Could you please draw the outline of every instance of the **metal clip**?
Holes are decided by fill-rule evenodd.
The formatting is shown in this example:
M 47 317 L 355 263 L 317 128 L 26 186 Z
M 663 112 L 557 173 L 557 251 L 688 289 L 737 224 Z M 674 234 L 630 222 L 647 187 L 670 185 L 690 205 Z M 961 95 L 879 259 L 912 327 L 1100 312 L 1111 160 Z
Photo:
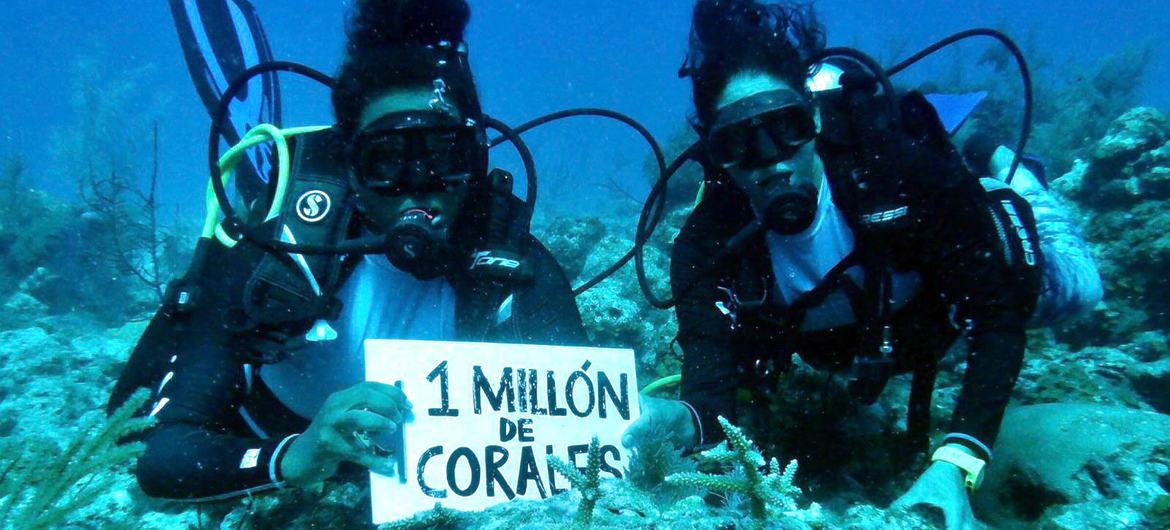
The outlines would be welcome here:
M 766 303 L 768 296 L 767 289 L 760 300 L 756 301 L 743 302 L 730 288 L 722 287 L 717 288 L 727 296 L 727 301 L 716 301 L 715 306 L 723 315 L 728 316 L 731 322 L 731 328 L 736 329 L 740 328 L 739 315 L 742 309 L 747 308 L 757 308 L 762 306 Z
M 728 317 L 730 321 L 730 326 L 733 330 L 738 328 L 738 318 L 739 300 L 737 296 L 731 289 L 724 287 L 717 288 L 726 294 L 728 300 L 724 301 L 716 301 L 715 306 L 723 315 Z
M 894 351 L 894 347 L 892 343 L 892 331 L 889 325 L 883 327 L 882 338 L 882 343 L 879 350 L 882 355 L 886 357 L 890 356 Z
M 433 81 L 434 91 L 434 96 L 430 101 L 428 105 L 431 110 L 438 110 L 448 112 L 452 111 L 452 105 L 446 101 L 445 96 L 449 89 L 443 78 L 438 78 Z

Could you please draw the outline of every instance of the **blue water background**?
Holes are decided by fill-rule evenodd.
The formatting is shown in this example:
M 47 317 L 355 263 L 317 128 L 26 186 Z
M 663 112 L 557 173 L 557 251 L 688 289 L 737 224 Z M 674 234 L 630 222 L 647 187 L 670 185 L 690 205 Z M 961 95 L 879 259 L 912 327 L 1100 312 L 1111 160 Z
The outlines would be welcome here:
M 472 0 L 474 12 L 469 38 L 483 99 L 490 114 L 512 123 L 569 106 L 604 106 L 632 114 L 664 140 L 679 128 L 689 109 L 689 85 L 675 74 L 683 58 L 692 2 L 680 0 Z M 76 175 L 63 174 L 64 163 L 54 155 L 47 139 L 72 124 L 69 74 L 78 57 L 104 57 L 112 78 L 140 64 L 154 64 L 145 81 L 155 90 L 173 97 L 163 122 L 163 170 L 167 180 L 161 195 L 169 213 L 197 214 L 205 175 L 207 116 L 191 86 L 165 1 L 158 0 L 98 2 L 91 0 L 7 0 L 0 5 L 0 70 L 6 77 L 0 88 L 0 156 L 21 152 L 27 159 L 31 185 L 68 196 L 75 188 Z M 818 4 L 834 44 L 860 46 L 889 61 L 897 49 L 905 55 L 951 32 L 974 26 L 1004 27 L 1043 50 L 1056 65 L 1088 62 L 1130 46 L 1153 42 L 1158 48 L 1141 91 L 1143 103 L 1170 109 L 1170 58 L 1162 46 L 1170 35 L 1170 12 L 1164 0 L 1130 0 L 1123 2 L 1056 0 L 1021 2 L 1005 0 L 878 0 L 870 1 L 822 0 Z M 643 179 L 644 146 L 621 127 L 578 121 L 539 132 L 531 138 L 547 177 L 544 181 L 544 212 L 593 212 L 615 197 L 603 186 L 612 178 L 632 194 L 644 194 L 648 189 Z M 278 58 L 300 61 L 334 73 L 343 53 L 342 19 L 352 2 L 313 0 L 255 0 Z M 287 125 L 326 122 L 330 117 L 327 93 L 308 83 L 286 82 Z M 942 74 L 953 62 L 947 58 L 923 67 L 918 76 Z M 982 51 L 973 47 L 965 56 L 973 61 Z

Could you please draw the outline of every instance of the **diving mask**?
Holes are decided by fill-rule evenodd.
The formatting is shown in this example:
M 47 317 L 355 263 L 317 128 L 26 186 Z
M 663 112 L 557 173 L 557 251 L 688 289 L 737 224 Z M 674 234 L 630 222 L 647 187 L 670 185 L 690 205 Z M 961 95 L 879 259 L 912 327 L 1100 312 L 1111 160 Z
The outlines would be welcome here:
M 722 167 L 748 196 L 757 215 L 768 229 L 784 235 L 798 234 L 811 226 L 816 214 L 818 190 L 809 175 L 808 165 L 811 161 L 798 156 L 803 148 L 815 139 L 818 127 L 809 103 L 802 95 L 792 90 L 782 89 L 753 95 L 721 108 L 706 137 L 706 145 L 710 161 Z
M 446 191 L 469 183 L 485 167 L 486 149 L 482 133 L 473 120 L 463 120 L 446 113 L 430 111 L 412 111 L 390 114 L 379 119 L 362 131 L 353 142 L 353 173 L 358 185 L 380 195 L 401 195 L 417 193 Z
M 718 114 L 706 137 L 706 145 L 710 161 L 726 169 L 759 167 L 792 158 L 800 148 L 814 139 L 817 133 L 817 126 L 809 104 L 802 95 L 791 90 L 782 89 L 757 94 L 735 102 L 719 110 Z
M 443 221 L 438 211 L 454 216 L 476 182 L 482 181 L 486 162 L 486 145 L 483 131 L 474 120 L 460 118 L 454 114 L 432 109 L 391 113 L 379 118 L 361 131 L 353 140 L 351 181 L 372 230 L 385 237 L 386 256 L 395 267 L 425 281 L 438 277 L 449 271 L 457 253 L 450 222 Z M 430 196 L 432 201 L 451 201 L 450 205 L 436 209 L 422 205 L 428 202 L 422 196 Z

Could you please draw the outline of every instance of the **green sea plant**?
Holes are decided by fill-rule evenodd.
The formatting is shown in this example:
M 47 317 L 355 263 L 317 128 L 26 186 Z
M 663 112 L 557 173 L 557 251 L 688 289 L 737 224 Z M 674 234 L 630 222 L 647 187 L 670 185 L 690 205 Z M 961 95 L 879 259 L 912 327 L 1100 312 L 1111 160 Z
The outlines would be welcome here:
M 646 435 L 638 437 L 630 451 L 630 460 L 625 474 L 634 487 L 649 492 L 660 492 L 665 485 L 666 477 L 678 473 L 696 470 L 694 459 L 683 456 L 682 450 L 676 448 L 672 440 L 672 433 L 657 424 L 653 424 Z
M 573 528 L 582 530 L 590 528 L 592 524 L 594 508 L 602 495 L 600 487 L 600 469 L 602 460 L 599 441 L 598 437 L 593 437 L 589 447 L 586 469 L 583 474 L 579 469 L 555 456 L 548 457 L 548 462 L 555 470 L 568 479 L 574 490 L 580 492 L 581 500 L 575 518 Z
M 672 474 L 666 478 L 667 484 L 702 488 L 713 492 L 742 495 L 747 501 L 754 528 L 763 529 L 769 518 L 769 511 L 789 511 L 797 509 L 795 499 L 803 492 L 793 483 L 798 467 L 795 459 L 782 469 L 777 459 L 767 461 L 741 429 L 733 425 L 722 416 L 718 420 L 727 437 L 727 441 L 696 455 L 701 465 L 729 470 L 722 474 L 712 474 L 700 472 L 687 472 Z
M 28 443 L 0 473 L 0 527 L 30 530 L 57 528 L 79 508 L 93 501 L 94 494 L 105 490 L 117 475 L 108 471 L 130 461 L 142 453 L 144 446 L 137 442 L 118 444 L 120 440 L 149 429 L 154 423 L 153 418 L 135 417 L 136 413 L 149 398 L 149 392 L 141 391 L 129 399 L 106 420 L 105 425 L 80 425 L 77 436 L 66 449 L 55 456 L 56 448 L 47 449 Z

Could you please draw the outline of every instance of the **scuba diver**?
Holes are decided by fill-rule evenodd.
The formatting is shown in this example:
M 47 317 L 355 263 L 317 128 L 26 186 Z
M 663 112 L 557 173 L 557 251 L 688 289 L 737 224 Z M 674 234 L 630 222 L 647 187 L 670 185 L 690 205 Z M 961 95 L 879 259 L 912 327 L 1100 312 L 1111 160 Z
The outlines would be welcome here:
M 700 200 L 675 241 L 670 272 L 683 358 L 680 401 L 643 397 L 642 415 L 622 440 L 627 447 L 665 431 L 676 446 L 693 450 L 721 441 L 720 416 L 734 422 L 767 402 L 759 399 L 793 368 L 795 355 L 817 371 L 849 374 L 846 390 L 855 403 L 873 405 L 895 374 L 913 374 L 906 432 L 919 455 L 929 448 L 931 398 L 941 359 L 960 338 L 967 343 L 966 369 L 950 425 L 925 470 L 896 507 L 930 506 L 945 514 L 948 528 L 974 527 L 968 494 L 979 485 L 1023 361 L 1029 320 L 1074 315 L 1095 305 L 1102 295 L 1097 269 L 1035 173 L 1011 149 L 983 141 L 971 146 L 967 161 L 954 146 L 936 111 L 919 92 L 895 93 L 882 71 L 861 59 L 834 57 L 812 7 L 790 2 L 762 3 L 756 0 L 699 0 L 695 6 L 688 58 L 680 73 L 693 81 L 694 125 L 701 139 L 695 158 L 706 170 Z M 1040 238 L 1032 206 L 1021 195 L 1043 202 L 1041 224 L 1069 236 Z
M 140 386 L 155 391 L 147 413 L 159 422 L 143 438 L 146 448 L 135 470 L 141 486 L 150 496 L 189 500 L 216 500 L 323 482 L 343 470 L 386 469 L 392 457 L 388 435 L 401 432 L 410 416 L 409 389 L 364 381 L 363 339 L 371 338 L 583 345 L 587 340 L 569 281 L 551 254 L 530 233 L 531 206 L 512 196 L 511 174 L 488 168 L 487 116 L 482 112 L 463 37 L 471 12 L 466 0 L 370 0 L 359 2 L 347 28 L 347 53 L 331 95 L 337 125 L 301 134 L 290 143 L 289 178 L 275 178 L 249 208 L 248 220 L 287 247 L 307 250 L 284 252 L 228 223 L 207 225 L 190 272 L 172 285 L 168 297 L 139 342 L 110 399 L 111 411 Z M 356 249 L 352 252 L 308 252 L 321 247 Z

